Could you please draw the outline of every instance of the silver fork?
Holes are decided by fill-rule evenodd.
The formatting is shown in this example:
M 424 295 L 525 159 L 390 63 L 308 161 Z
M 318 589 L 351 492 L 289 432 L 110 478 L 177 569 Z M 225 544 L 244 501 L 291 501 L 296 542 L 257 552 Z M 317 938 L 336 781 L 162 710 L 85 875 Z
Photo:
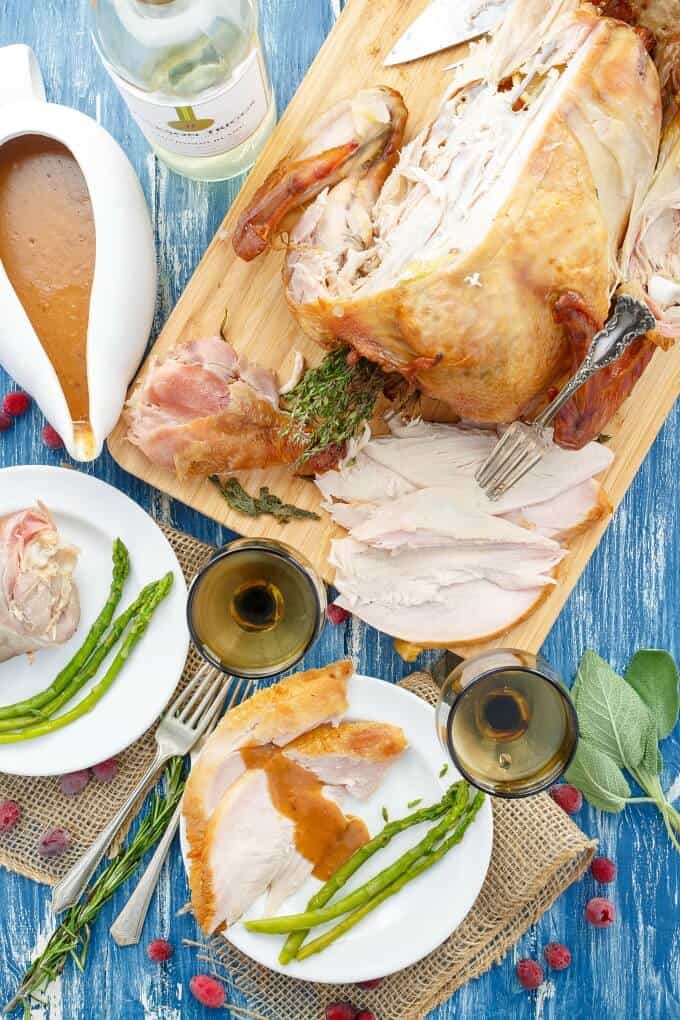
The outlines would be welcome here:
M 633 341 L 655 327 L 656 319 L 645 304 L 627 295 L 617 298 L 612 315 L 602 330 L 593 337 L 587 355 L 574 375 L 538 418 L 532 423 L 516 422 L 507 429 L 486 460 L 476 472 L 475 478 L 491 500 L 497 500 L 538 464 L 551 445 L 545 431 L 571 397 L 592 377 L 603 368 L 619 359 Z
M 222 688 L 225 681 L 224 674 L 206 663 L 200 667 L 185 689 L 177 695 L 162 718 L 155 735 L 157 748 L 153 761 L 119 810 L 88 849 L 53 889 L 52 912 L 59 913 L 77 902 L 111 842 L 136 801 L 156 776 L 163 765 L 172 757 L 186 754 L 204 733 L 215 718 L 223 701 Z
M 181 800 L 167 828 L 134 891 L 110 928 L 110 933 L 116 943 L 121 947 L 135 945 L 139 943 L 153 893 L 158 883 L 161 870 L 180 823 L 182 804 Z M 254 685 L 252 680 L 239 680 L 232 692 L 227 707 L 227 711 L 250 696 Z M 217 724 L 219 717 L 219 713 L 207 728 L 204 735 L 194 748 L 194 753 L 200 752 L 201 746 Z M 226 690 L 222 699 L 222 705 L 226 701 L 229 691 Z

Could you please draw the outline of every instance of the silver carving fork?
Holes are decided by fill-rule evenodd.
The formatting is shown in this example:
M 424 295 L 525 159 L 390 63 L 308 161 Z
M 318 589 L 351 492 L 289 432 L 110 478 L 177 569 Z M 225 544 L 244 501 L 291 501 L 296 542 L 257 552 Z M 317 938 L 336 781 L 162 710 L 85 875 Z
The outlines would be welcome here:
M 155 735 L 157 748 L 153 761 L 119 810 L 89 848 L 53 889 L 52 911 L 59 914 L 77 902 L 117 832 L 140 795 L 144 793 L 163 765 L 172 757 L 186 754 L 206 731 L 224 703 L 224 684 L 229 681 L 222 672 L 207 664 L 200 667 L 185 689 L 177 695 L 162 718 Z
M 538 464 L 551 445 L 545 430 L 550 426 L 561 409 L 584 384 L 603 368 L 618 360 L 633 341 L 655 327 L 656 319 L 645 304 L 627 295 L 617 298 L 612 315 L 602 330 L 593 337 L 587 355 L 574 375 L 538 418 L 532 423 L 516 422 L 509 426 L 487 459 L 476 472 L 475 478 L 491 500 L 497 500 Z

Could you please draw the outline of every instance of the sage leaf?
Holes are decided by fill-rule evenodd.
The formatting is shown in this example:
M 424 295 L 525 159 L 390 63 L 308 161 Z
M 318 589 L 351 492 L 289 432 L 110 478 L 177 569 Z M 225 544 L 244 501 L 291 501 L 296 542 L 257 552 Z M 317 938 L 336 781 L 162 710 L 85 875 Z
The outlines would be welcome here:
M 621 770 L 610 757 L 581 737 L 574 759 L 565 774 L 566 780 L 577 787 L 594 807 L 604 811 L 617 813 L 622 811 L 631 795 L 631 790 Z
M 676 726 L 680 712 L 680 678 L 675 660 L 668 652 L 660 650 L 641 650 L 634 655 L 625 673 L 625 680 L 633 687 L 649 709 L 656 723 L 658 738 L 662 739 L 670 734 Z
M 628 684 L 595 652 L 587 651 L 582 657 L 572 691 L 572 695 L 578 716 L 581 734 L 585 741 L 611 759 L 617 766 L 635 770 L 644 756 L 650 729 L 654 730 L 656 725 L 648 708 L 632 687 Z
M 654 728 L 650 727 L 647 736 L 643 757 L 640 764 L 640 769 L 656 777 L 661 773 L 663 766 L 663 760 L 658 745 L 656 732 Z

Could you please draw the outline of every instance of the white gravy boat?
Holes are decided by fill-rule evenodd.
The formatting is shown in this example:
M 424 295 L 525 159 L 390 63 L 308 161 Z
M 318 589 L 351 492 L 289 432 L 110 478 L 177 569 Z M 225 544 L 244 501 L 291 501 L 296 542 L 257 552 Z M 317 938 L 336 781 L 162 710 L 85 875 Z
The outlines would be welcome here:
M 96 250 L 87 333 L 87 372 L 91 434 L 75 429 L 60 381 L 0 262 L 0 363 L 19 385 L 33 396 L 43 413 L 62 438 L 69 454 L 78 461 L 95 460 L 121 414 L 128 386 L 142 358 L 150 332 L 155 305 L 157 276 L 153 232 L 143 192 L 129 160 L 111 136 L 93 119 L 73 109 L 46 102 L 42 77 L 34 52 L 25 45 L 13 45 L 0 49 L 0 145 L 22 135 L 42 135 L 61 143 L 72 152 L 81 169 L 89 191 L 95 229 Z

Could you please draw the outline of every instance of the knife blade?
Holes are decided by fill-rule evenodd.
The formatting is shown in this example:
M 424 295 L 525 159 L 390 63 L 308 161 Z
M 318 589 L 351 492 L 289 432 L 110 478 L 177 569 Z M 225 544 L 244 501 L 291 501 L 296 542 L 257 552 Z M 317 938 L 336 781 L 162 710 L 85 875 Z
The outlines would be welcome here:
M 433 0 L 430 4 L 415 20 L 397 42 L 384 61 L 385 66 L 392 66 L 411 61 L 474 39 L 493 29 L 502 19 L 514 0 Z

